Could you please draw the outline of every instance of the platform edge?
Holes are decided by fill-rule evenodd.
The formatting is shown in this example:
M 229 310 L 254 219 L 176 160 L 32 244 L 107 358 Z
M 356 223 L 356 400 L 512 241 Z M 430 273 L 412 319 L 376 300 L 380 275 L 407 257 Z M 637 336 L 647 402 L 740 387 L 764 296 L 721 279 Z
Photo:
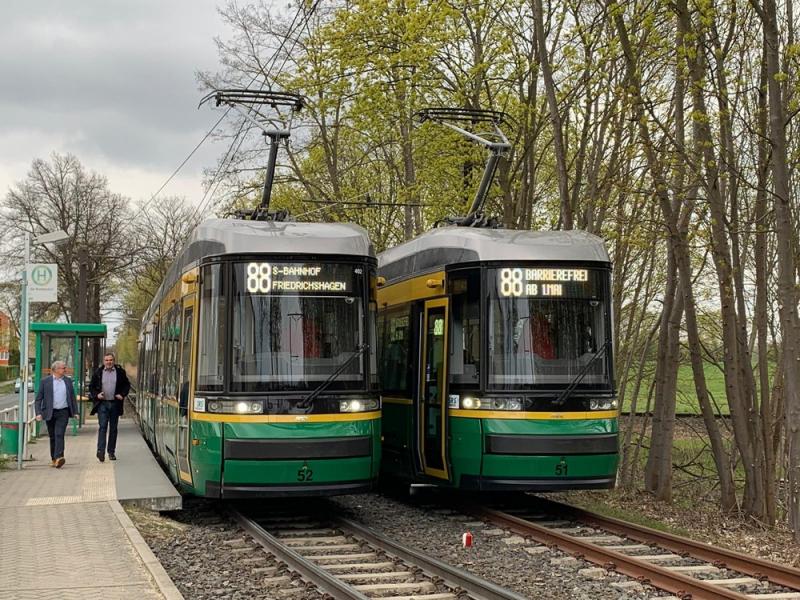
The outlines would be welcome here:
M 107 501 L 132 544 L 139 557 L 149 572 L 160 592 L 166 600 L 186 600 L 180 592 L 158 559 L 143 538 L 118 500 Z

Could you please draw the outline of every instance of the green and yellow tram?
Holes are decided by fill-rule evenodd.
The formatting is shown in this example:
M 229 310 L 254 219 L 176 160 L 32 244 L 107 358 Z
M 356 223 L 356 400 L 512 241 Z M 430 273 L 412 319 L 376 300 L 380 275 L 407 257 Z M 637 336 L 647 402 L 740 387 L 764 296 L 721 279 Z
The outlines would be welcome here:
M 144 319 L 140 337 L 139 393 L 136 404 L 141 430 L 173 479 L 186 493 L 219 498 L 341 494 L 370 490 L 378 474 L 380 455 L 380 400 L 377 384 L 374 336 L 376 261 L 367 233 L 355 225 L 243 220 L 208 220 L 196 228 L 169 271 Z
M 613 374 L 611 280 L 611 264 L 601 238 L 579 231 L 532 232 L 449 225 L 428 232 L 379 256 L 378 327 L 380 372 L 383 391 L 383 476 L 470 490 L 524 491 L 614 487 L 618 457 L 618 415 Z

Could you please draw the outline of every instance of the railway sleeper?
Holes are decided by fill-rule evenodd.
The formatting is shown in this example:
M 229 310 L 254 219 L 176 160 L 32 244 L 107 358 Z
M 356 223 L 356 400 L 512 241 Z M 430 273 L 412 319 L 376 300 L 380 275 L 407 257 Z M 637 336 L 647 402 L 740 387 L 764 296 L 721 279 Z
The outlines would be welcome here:
M 359 573 L 337 575 L 338 579 L 348 582 L 361 581 L 374 581 L 378 582 L 385 581 L 396 581 L 400 582 L 405 581 L 413 581 L 415 577 L 413 573 L 406 571 L 395 571 L 391 572 Z
M 395 563 L 389 561 L 384 562 L 358 563 L 351 563 L 327 565 L 320 565 L 328 571 L 355 571 L 372 570 L 379 571 L 383 569 L 390 569 L 396 567 Z
M 343 544 L 321 545 L 318 544 L 297 546 L 292 546 L 291 549 L 301 554 L 305 552 L 331 551 L 335 550 L 339 551 L 346 550 L 358 550 L 362 547 L 358 544 L 352 543 L 347 543 Z
M 702 580 L 706 583 L 728 587 L 743 586 L 768 586 L 769 582 L 763 582 L 751 577 L 737 577 L 739 578 L 719 579 L 708 579 Z
M 345 536 L 339 535 L 337 536 L 330 536 L 324 537 L 320 536 L 300 537 L 295 538 L 291 537 L 287 538 L 281 537 L 279 540 L 287 546 L 292 547 L 310 545 L 315 545 L 324 546 L 340 544 L 349 542 Z
M 712 565 L 692 565 L 690 566 L 667 566 L 666 568 L 672 571 L 682 573 L 718 573 L 722 570 Z
M 330 561 L 353 560 L 373 560 L 378 558 L 378 554 L 375 552 L 367 552 L 363 553 L 337 554 L 308 555 L 304 555 L 305 559 L 314 561 L 320 563 L 320 566 L 327 567 L 326 563 Z
M 641 551 L 651 551 L 653 548 L 650 546 L 642 544 L 623 544 L 621 545 L 617 545 L 603 546 L 604 549 L 609 550 L 618 551 L 627 554 L 628 552 Z
M 282 529 L 271 531 L 272 535 L 283 538 L 286 537 L 315 536 L 319 535 L 323 536 L 330 535 L 335 535 L 340 532 L 338 530 L 330 528 L 305 529 L 299 528 L 293 529 Z
M 457 600 L 458 596 L 448 592 L 442 593 L 421 594 L 394 596 L 385 597 L 381 600 Z
M 391 593 L 396 591 L 403 592 L 417 592 L 436 591 L 435 585 L 428 581 L 417 581 L 419 582 L 396 583 L 360 584 L 352 586 L 356 589 L 362 592 L 373 594 L 378 594 Z

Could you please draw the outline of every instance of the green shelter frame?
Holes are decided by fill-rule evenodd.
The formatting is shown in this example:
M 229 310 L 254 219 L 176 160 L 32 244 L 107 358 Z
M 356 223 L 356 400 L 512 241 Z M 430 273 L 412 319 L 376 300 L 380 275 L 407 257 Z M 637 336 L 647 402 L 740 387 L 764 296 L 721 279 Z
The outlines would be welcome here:
M 59 359 L 66 363 L 68 376 L 72 377 L 76 396 L 79 400 L 80 424 L 85 423 L 86 413 L 85 406 L 88 399 L 88 386 L 92 371 L 99 359 L 90 350 L 90 343 L 105 352 L 107 329 L 106 324 L 92 323 L 30 323 L 30 331 L 36 334 L 35 345 L 34 389 L 37 394 L 41 379 L 49 375 L 52 362 Z

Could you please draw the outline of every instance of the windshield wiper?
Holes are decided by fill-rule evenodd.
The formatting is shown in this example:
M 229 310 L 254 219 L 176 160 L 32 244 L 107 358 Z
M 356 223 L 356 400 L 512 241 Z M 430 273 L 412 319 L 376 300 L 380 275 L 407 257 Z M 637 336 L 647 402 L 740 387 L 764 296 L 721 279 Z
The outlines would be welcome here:
M 563 391 L 558 398 L 554 401 L 554 405 L 559 406 L 563 405 L 569 398 L 583 379 L 592 364 L 606 352 L 611 342 L 609 337 L 603 345 L 589 360 L 578 375 L 577 375 Z
M 356 348 L 356 349 L 352 355 L 344 362 L 321 384 L 313 391 L 296 405 L 300 408 L 305 408 L 309 407 L 311 402 L 335 380 L 344 370 L 351 363 L 358 357 L 364 354 L 364 352 L 368 349 L 369 345 L 365 343 Z

